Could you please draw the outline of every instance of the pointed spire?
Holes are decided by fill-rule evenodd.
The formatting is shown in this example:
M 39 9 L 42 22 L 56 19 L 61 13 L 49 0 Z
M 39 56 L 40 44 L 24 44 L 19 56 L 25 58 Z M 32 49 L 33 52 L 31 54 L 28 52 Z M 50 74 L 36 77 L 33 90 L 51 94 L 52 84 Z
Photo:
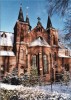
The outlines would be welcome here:
M 26 7 L 26 21 L 28 24 L 29 26 L 30 24 L 28 15 L 28 11 L 29 7 Z
M 22 3 L 19 11 L 18 20 L 22 22 L 24 22 L 24 20 L 22 8 Z
M 46 29 L 53 27 L 52 26 L 51 20 L 49 15 L 48 17 L 47 25 Z
M 31 27 L 28 15 L 26 15 L 26 23 L 28 23 L 29 29 L 30 31 L 32 27 Z
M 30 25 L 29 18 L 27 14 L 26 17 L 26 21 L 28 24 L 29 25 Z
M 28 15 L 28 11 L 29 7 L 26 7 L 26 23 L 28 23 L 29 29 L 30 31 L 32 27 L 31 27 Z

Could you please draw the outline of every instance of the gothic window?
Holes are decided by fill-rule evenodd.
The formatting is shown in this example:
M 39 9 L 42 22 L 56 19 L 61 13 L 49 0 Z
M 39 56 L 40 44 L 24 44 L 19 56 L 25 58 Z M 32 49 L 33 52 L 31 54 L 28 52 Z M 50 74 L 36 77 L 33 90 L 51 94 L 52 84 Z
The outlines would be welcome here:
M 32 66 L 35 67 L 36 67 L 36 55 L 33 55 L 32 58 Z
M 56 62 L 56 51 L 54 54 L 54 59 Z
M 55 45 L 56 44 L 55 37 L 54 35 L 53 37 L 53 45 Z
M 51 57 L 51 52 L 50 54 L 50 59 Z
M 24 34 L 21 34 L 20 40 L 23 41 L 24 37 Z
M 42 29 L 39 25 L 37 28 L 37 32 L 42 32 Z
M 21 29 L 21 33 L 20 40 L 23 41 L 24 37 L 24 31 L 25 30 Z
M 43 67 L 44 65 L 43 72 L 45 74 L 47 74 L 48 68 L 48 63 L 47 56 L 45 55 L 43 55 Z
M 48 42 L 50 45 L 50 33 L 48 33 Z
M 0 71 L 1 69 L 1 75 L 5 74 L 4 73 L 4 65 L 1 65 Z
M 62 66 L 64 66 L 64 58 L 62 58 Z
M 65 70 L 68 71 L 69 71 L 69 64 L 65 64 Z
M 23 67 L 25 66 L 21 66 L 21 69 L 25 68 Z

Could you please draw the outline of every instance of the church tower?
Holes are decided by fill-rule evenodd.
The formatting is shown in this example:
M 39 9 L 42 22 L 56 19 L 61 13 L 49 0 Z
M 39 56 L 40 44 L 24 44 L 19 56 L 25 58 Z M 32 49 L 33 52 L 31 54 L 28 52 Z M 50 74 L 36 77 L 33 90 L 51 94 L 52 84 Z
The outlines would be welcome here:
M 14 48 L 13 49 L 16 55 L 16 67 L 17 67 L 19 71 L 18 70 L 19 74 L 17 75 L 20 75 L 20 72 L 24 73 L 24 70 L 26 66 L 26 61 L 25 63 L 26 55 L 26 45 L 27 41 L 26 43 L 26 37 L 28 33 L 30 25 L 29 19 L 27 16 L 26 21 L 24 21 L 23 10 L 22 12 L 22 7 L 20 7 L 18 18 L 18 19 L 15 25 L 14 30 L 14 42 L 13 46 Z
M 56 29 L 54 28 L 53 28 L 51 20 L 49 16 L 48 17 L 47 25 L 46 29 L 48 37 L 48 40 L 47 40 L 51 47 L 51 52 L 52 64 L 52 68 L 57 68 L 58 64 L 58 33 Z M 55 70 L 54 71 L 55 73 Z
M 20 7 L 19 15 L 18 16 L 18 20 L 15 25 L 14 30 L 14 44 L 15 42 L 19 42 L 23 41 L 24 43 L 24 38 L 27 33 L 29 29 L 29 23 L 25 21 L 24 22 L 23 10 L 22 12 L 22 7 Z
M 46 28 L 48 35 L 48 42 L 51 46 L 56 45 L 57 47 L 58 43 L 58 34 L 56 29 L 54 27 L 53 29 L 52 23 L 50 17 L 51 16 L 48 16 L 47 27 Z

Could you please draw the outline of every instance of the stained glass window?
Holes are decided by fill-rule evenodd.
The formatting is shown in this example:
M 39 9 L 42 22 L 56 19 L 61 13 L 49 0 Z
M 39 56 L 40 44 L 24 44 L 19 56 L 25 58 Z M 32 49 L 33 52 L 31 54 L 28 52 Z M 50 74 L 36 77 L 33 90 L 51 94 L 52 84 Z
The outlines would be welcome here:
M 44 72 L 43 70 L 44 74 L 46 74 L 48 70 L 48 62 L 47 57 L 48 59 L 47 55 L 43 55 L 43 63 L 44 69 L 43 67 Z

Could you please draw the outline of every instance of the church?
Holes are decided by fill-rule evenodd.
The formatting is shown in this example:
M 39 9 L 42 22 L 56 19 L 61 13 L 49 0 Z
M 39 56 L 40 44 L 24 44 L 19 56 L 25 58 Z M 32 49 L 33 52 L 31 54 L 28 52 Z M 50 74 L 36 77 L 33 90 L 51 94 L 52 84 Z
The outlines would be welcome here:
M 16 68 L 18 69 L 18 76 L 20 77 L 22 75 L 26 74 L 30 75 L 32 69 L 36 69 L 37 71 L 38 76 L 45 76 L 45 78 L 48 82 L 50 79 L 52 74 L 54 81 L 56 78 L 56 73 L 61 73 L 65 70 L 66 71 L 71 72 L 71 58 L 70 51 L 59 42 L 58 36 L 58 32 L 52 25 L 52 23 L 49 15 L 47 21 L 46 25 L 46 29 L 45 30 L 41 22 L 39 17 L 38 16 L 37 20 L 38 18 L 37 23 L 34 29 L 32 29 L 28 15 L 26 15 L 26 20 L 24 20 L 23 11 L 22 12 L 22 7 L 20 7 L 18 18 L 18 19 L 15 24 L 14 29 L 14 33 L 7 32 L 1 31 L 0 32 L 0 68 L 1 78 L 2 78 L 8 74 L 8 73 L 12 73 L 13 69 Z

